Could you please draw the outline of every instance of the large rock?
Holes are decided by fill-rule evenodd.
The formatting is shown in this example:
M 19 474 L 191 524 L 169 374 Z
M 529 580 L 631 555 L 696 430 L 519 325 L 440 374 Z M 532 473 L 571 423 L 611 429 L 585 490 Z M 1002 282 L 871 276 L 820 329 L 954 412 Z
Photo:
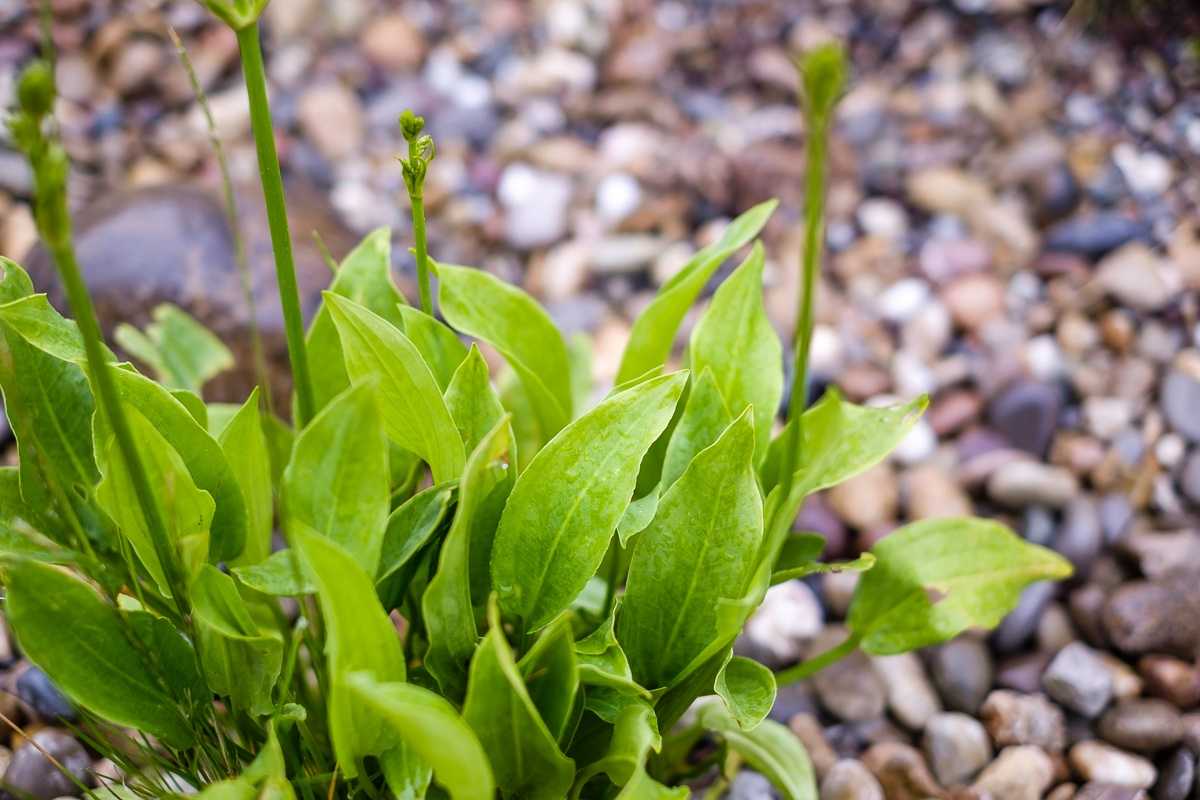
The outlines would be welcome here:
M 211 193 L 195 186 L 162 186 L 112 195 L 75 215 L 76 252 L 106 335 L 121 321 L 141 327 L 150 321 L 152 308 L 163 302 L 175 303 L 214 331 L 234 353 L 238 366 L 215 379 L 208 388 L 209 399 L 241 401 L 255 383 L 248 312 L 235 259 L 234 239 L 222 205 Z M 261 196 L 252 188 L 239 192 L 238 208 L 250 266 L 258 319 L 277 397 L 283 399 L 290 386 L 282 313 L 276 287 L 273 256 Z M 288 187 L 289 214 L 302 306 L 307 319 L 315 312 L 330 274 L 310 236 L 317 229 L 336 256 L 344 254 L 354 243 L 353 238 L 335 218 L 316 188 L 302 184 Z M 48 292 L 52 303 L 64 313 L 70 315 L 54 266 L 40 244 L 29 253 L 25 264 L 38 290 Z

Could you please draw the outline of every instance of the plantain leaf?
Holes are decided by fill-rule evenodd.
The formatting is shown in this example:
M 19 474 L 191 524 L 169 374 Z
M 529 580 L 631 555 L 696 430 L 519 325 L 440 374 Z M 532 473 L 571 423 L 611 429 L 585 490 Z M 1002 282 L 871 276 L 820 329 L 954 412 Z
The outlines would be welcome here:
M 616 376 L 617 385 L 634 379 L 665 363 L 670 353 L 676 333 L 685 315 L 716 270 L 729 256 L 757 236 L 778 204 L 775 199 L 756 205 L 729 224 L 720 240 L 700 250 L 670 279 L 663 285 L 654 300 L 635 321 Z
M 234 358 L 228 348 L 208 329 L 177 306 L 165 302 L 152 310 L 152 321 L 143 332 L 125 323 L 117 325 L 113 337 L 124 350 L 151 368 L 159 382 L 170 389 L 183 389 L 198 393 L 211 378 L 234 366 Z
M 99 597 L 87 584 L 59 569 L 30 561 L 14 561 L 6 566 L 6 615 L 26 656 L 51 676 L 57 686 L 78 705 L 117 725 L 133 727 L 159 737 L 175 748 L 188 747 L 194 737 L 174 698 L 167 693 L 164 683 L 152 673 L 127 637 L 118 611 Z
M 247 513 L 247 531 L 245 544 L 240 554 L 229 562 L 234 565 L 247 565 L 262 562 L 270 553 L 274 507 L 270 457 L 259 406 L 259 390 L 257 386 L 246 401 L 223 426 L 218 435 L 218 441 L 241 488 Z
M 476 345 L 472 344 L 470 351 L 461 361 L 454 373 L 445 392 L 446 403 L 461 435 L 467 452 L 472 452 L 485 435 L 492 429 L 505 412 L 499 397 L 490 384 L 487 365 Z
M 745 731 L 753 730 L 766 718 L 774 704 L 776 695 L 776 684 L 774 672 L 754 660 L 734 655 L 718 673 L 713 687 L 724 702 L 727 710 L 741 729 Z
M 388 450 L 378 403 L 372 385 L 360 384 L 331 400 L 297 437 L 290 461 L 282 477 L 287 529 L 298 523 L 335 541 L 371 576 L 376 572 L 389 514 Z
M 579 671 L 570 616 L 565 613 L 544 629 L 534 644 L 518 663 L 518 668 L 524 680 L 529 695 L 552 736 L 562 745 L 569 737 L 573 715 L 580 686 Z
M 617 598 L 611 613 L 591 634 L 575 643 L 580 679 L 584 685 L 605 687 L 629 694 L 640 696 L 647 700 L 651 700 L 651 693 L 634 682 L 628 660 L 615 634 L 615 620 L 619 613 L 621 599 Z
M 637 539 L 629 569 L 626 591 L 617 630 L 639 684 L 652 688 L 672 686 L 728 639 L 717 608 L 719 599 L 741 595 L 751 575 L 763 530 L 762 504 L 753 470 L 754 422 L 748 409 L 726 429 L 717 442 L 699 453 L 681 477 L 664 494 L 653 522 Z
M 734 419 L 718 385 L 711 367 L 706 366 L 694 377 L 683 412 L 669 439 L 662 468 L 661 487 L 665 489 L 675 482 L 699 452 L 711 445 Z
M 970 627 L 992 628 L 1015 607 L 1022 589 L 1034 581 L 1064 579 L 1072 574 L 1069 562 L 1048 549 L 1024 541 L 1000 523 L 974 518 L 948 518 L 919 521 L 894 532 L 871 548 L 877 563 L 859 579 L 847 622 L 866 652 L 878 655 L 895 654 L 945 641 Z
M 816 800 L 818 795 L 812 765 L 807 753 L 797 737 L 786 727 L 767 718 L 752 730 L 744 730 L 722 704 L 710 703 L 700 709 L 698 720 L 702 726 L 722 736 L 729 747 L 743 757 L 748 764 L 768 778 L 782 793 L 785 800 Z
M 566 345 L 547 313 L 527 294 L 487 273 L 466 267 L 438 264 L 439 306 L 449 324 L 462 333 L 487 342 L 500 351 L 521 380 L 540 426 L 543 442 L 555 435 L 573 417 L 573 397 L 571 383 L 571 366 Z
M 324 297 L 338 331 L 345 358 L 347 372 L 355 385 L 370 381 L 378 381 L 384 426 L 390 439 L 398 445 L 417 454 L 430 465 L 436 483 L 459 478 L 465 459 L 465 452 L 453 420 L 432 373 L 417 349 L 400 330 L 366 308 L 339 296 L 326 292 Z
M 419 310 L 406 305 L 400 305 L 398 309 L 402 324 L 398 325 L 402 331 L 416 347 L 430 368 L 442 392 L 446 391 L 456 370 L 467 355 L 467 348 L 450 328 L 433 317 Z
M 614 719 L 612 735 L 604 755 L 581 770 L 576 779 L 576 796 L 588 782 L 604 773 L 614 785 L 626 787 L 617 797 L 637 798 L 687 798 L 689 793 L 685 786 L 671 791 L 646 775 L 646 762 L 651 753 L 661 750 L 662 743 L 653 709 L 646 702 L 636 701 L 624 706 Z
M 671 418 L 687 374 L 676 373 L 647 381 L 610 398 L 563 430 L 535 456 L 517 481 L 502 515 L 492 556 L 492 578 L 504 612 L 522 618 L 529 631 L 538 629 L 563 611 L 580 592 L 602 562 L 612 534 L 630 500 L 641 458 Z
M 455 491 L 455 484 L 446 484 L 427 488 L 410 498 L 393 511 L 388 517 L 376 579 L 377 584 L 383 583 L 411 563 L 414 557 L 432 538 L 443 522 L 452 504 Z
M 4 256 L 0 256 L 0 304 L 5 304 L 33 294 L 34 288 L 28 274 L 18 263 Z
M 232 568 L 234 575 L 246 586 L 256 591 L 273 596 L 297 596 L 314 593 L 317 588 L 291 549 L 280 549 L 262 561 L 254 564 Z

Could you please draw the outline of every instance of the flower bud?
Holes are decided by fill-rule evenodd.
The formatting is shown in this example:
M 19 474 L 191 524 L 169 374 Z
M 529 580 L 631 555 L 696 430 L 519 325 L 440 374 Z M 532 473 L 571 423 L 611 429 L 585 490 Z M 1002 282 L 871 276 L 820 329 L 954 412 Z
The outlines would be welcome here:
M 848 66 L 844 49 L 839 43 L 833 42 L 816 48 L 796 59 L 796 66 L 800 76 L 802 98 L 805 114 L 811 123 L 825 124 L 835 104 L 840 98 L 847 78 Z
M 240 30 L 256 23 L 263 12 L 269 0 L 200 0 L 203 5 L 213 14 L 234 30 Z M 290 3 L 295 0 L 285 0 Z
M 399 122 L 402 134 L 406 141 L 411 142 L 419 136 L 423 130 L 425 122 L 423 117 L 415 115 L 411 110 L 407 109 L 400 115 Z
M 22 111 L 36 119 L 51 113 L 55 95 L 54 79 L 52 70 L 46 61 L 39 59 L 30 63 L 22 73 L 18 81 L 17 92 L 19 106 Z

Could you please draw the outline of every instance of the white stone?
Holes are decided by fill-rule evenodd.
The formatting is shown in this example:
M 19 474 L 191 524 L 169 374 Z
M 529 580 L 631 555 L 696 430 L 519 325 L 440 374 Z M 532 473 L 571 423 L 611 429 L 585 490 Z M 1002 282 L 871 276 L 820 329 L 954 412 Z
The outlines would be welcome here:
M 892 453 L 901 464 L 910 465 L 924 461 L 934 454 L 937 446 L 937 435 L 926 420 L 920 419 L 902 440 Z
M 929 301 L 931 294 L 929 284 L 917 278 L 907 278 L 892 284 L 879 295 L 876 308 L 880 316 L 890 322 L 898 324 L 908 321 L 918 314 Z
M 894 201 L 884 198 L 871 198 L 862 202 L 857 211 L 856 216 L 859 224 L 865 233 L 889 239 L 900 239 L 906 234 L 909 228 L 908 218 L 904 208 Z
M 756 646 L 767 651 L 782 663 L 797 660 L 801 656 L 803 649 L 821 630 L 823 623 L 823 613 L 819 602 L 813 592 L 805 583 L 793 580 L 775 586 L 768 590 L 762 603 L 746 623 L 745 634 Z
M 537 169 L 527 164 L 517 162 L 506 167 L 500 179 L 497 191 L 498 197 L 506 212 L 506 235 L 510 244 L 518 248 L 529 249 L 550 244 L 563 236 L 567 229 L 567 213 L 573 189 L 570 178 L 561 174 Z
M 1133 193 L 1144 196 L 1157 196 L 1169 189 L 1173 180 L 1174 172 L 1171 163 L 1162 155 L 1154 151 L 1140 151 L 1130 143 L 1124 142 L 1117 145 L 1113 150 L 1112 157 Z
M 606 223 L 613 224 L 618 223 L 637 210 L 642 201 L 643 195 L 640 185 L 636 178 L 626 173 L 614 173 L 606 176 L 599 184 L 596 191 L 596 211 Z

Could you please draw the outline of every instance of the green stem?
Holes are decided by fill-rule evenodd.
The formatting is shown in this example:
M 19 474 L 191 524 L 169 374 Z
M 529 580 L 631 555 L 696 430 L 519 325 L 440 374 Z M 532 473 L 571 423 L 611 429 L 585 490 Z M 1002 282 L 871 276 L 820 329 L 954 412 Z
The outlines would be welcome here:
M 825 651 L 814 657 L 792 667 L 776 672 L 776 685 L 783 685 L 803 680 L 847 656 L 857 649 L 861 640 L 858 635 L 852 633 L 847 639 L 838 645 Z
M 315 414 L 315 403 L 306 349 L 302 317 L 280 168 L 274 140 L 258 26 L 256 22 L 236 31 L 248 96 L 252 125 L 268 222 L 275 258 L 277 280 L 284 320 L 287 344 L 297 399 L 297 428 L 303 427 Z
M 425 218 L 423 200 L 423 194 L 418 193 L 410 195 L 412 207 L 413 230 L 415 245 L 415 254 L 418 278 L 421 309 L 424 313 L 432 315 L 433 309 L 430 284 Z

